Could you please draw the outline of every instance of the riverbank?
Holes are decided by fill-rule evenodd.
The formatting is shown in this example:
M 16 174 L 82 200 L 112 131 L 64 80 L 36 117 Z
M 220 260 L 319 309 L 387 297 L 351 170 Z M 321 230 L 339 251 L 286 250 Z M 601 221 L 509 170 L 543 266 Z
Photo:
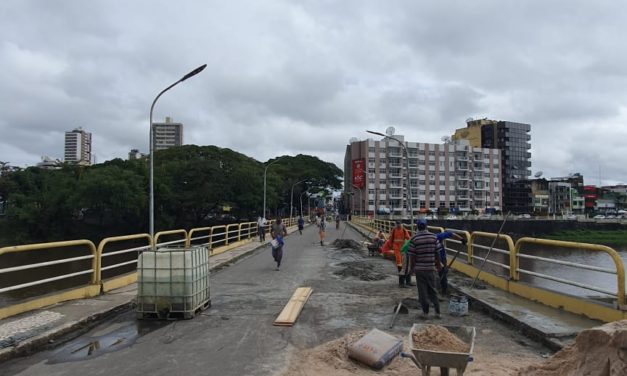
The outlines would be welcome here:
M 627 230 L 616 230 L 612 231 L 598 230 L 566 230 L 544 235 L 544 237 L 548 239 L 568 241 L 588 243 L 598 244 L 602 244 L 610 246 L 619 246 L 623 247 L 627 246 Z

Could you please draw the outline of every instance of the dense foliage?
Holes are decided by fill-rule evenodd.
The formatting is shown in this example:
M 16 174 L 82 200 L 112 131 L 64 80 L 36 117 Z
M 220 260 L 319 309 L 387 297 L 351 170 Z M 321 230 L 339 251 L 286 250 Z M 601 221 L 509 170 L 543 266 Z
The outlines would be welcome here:
M 188 145 L 155 152 L 155 213 L 156 229 L 189 228 L 236 220 L 254 220 L 262 213 L 264 168 L 269 163 L 276 162 L 267 169 L 267 208 L 269 215 L 289 215 L 290 193 L 293 185 L 294 203 L 296 208 L 302 192 L 322 194 L 341 188 L 340 170 L 334 165 L 306 155 L 288 156 L 262 163 L 235 151 L 209 146 Z M 89 167 L 66 165 L 57 170 L 45 170 L 33 167 L 24 170 L 5 173 L 0 176 L 0 201 L 6 201 L 6 215 L 0 218 L 0 243 L 14 244 L 82 237 L 98 239 L 108 235 L 146 232 L 148 219 L 148 168 L 146 159 L 128 161 L 117 159 Z

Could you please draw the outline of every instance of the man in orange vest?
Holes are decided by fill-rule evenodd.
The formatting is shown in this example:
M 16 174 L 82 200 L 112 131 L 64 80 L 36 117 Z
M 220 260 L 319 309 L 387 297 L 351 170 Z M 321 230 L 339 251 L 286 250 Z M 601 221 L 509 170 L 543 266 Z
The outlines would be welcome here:
M 403 228 L 401 221 L 396 221 L 396 226 L 392 229 L 390 233 L 389 240 L 391 243 L 394 251 L 395 259 L 399 275 L 399 287 L 404 288 L 408 286 L 414 286 L 411 283 L 411 274 L 404 275 L 406 274 L 401 273 L 403 264 L 401 249 L 406 240 L 410 239 L 410 235 L 408 231 Z

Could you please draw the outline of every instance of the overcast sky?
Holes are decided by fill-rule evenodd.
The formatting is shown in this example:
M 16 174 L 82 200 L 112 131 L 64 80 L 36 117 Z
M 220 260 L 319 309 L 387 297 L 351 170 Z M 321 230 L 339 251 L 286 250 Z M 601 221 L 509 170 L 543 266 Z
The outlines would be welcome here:
M 407 140 L 438 143 L 471 117 L 531 123 L 532 131 L 532 170 L 550 177 L 581 171 L 587 184 L 627 183 L 627 3 L 612 1 L 338 1 L 206 1 L 93 1 L 1 0 L 0 5 L 0 160 L 19 166 L 36 164 L 42 155 L 63 158 L 64 132 L 80 126 L 92 133 L 94 153 L 99 163 L 117 157 L 126 158 L 131 147 L 147 152 L 149 106 L 158 92 L 198 65 L 208 64 L 207 70 L 164 95 L 155 108 L 155 120 L 170 116 L 185 124 L 185 143 L 228 147 L 263 161 L 281 154 L 312 154 L 343 167 L 344 148 L 351 137 L 367 138 L 366 129 L 383 131 L 392 124 Z

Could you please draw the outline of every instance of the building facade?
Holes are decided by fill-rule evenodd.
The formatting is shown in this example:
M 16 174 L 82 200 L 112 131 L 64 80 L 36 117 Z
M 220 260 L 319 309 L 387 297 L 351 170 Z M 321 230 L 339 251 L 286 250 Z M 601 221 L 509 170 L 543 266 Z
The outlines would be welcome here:
M 482 212 L 488 209 L 501 210 L 502 204 L 501 175 L 500 171 L 501 155 L 499 150 L 471 147 L 468 141 L 463 140 L 456 142 L 441 144 L 418 143 L 405 141 L 403 136 L 394 136 L 406 146 L 408 153 L 407 159 L 399 142 L 390 139 L 354 141 L 347 146 L 345 157 L 345 199 L 352 213 L 367 215 L 380 214 L 390 214 L 397 217 L 408 217 L 410 205 L 414 215 L 427 212 L 468 212 L 474 210 Z M 409 204 L 408 186 L 412 200 Z
M 153 146 L 155 151 L 183 145 L 183 124 L 173 122 L 172 118 L 166 117 L 164 123 L 153 123 Z
M 91 133 L 86 132 L 80 127 L 65 133 L 64 161 L 70 163 L 85 165 L 91 165 L 92 152 Z

